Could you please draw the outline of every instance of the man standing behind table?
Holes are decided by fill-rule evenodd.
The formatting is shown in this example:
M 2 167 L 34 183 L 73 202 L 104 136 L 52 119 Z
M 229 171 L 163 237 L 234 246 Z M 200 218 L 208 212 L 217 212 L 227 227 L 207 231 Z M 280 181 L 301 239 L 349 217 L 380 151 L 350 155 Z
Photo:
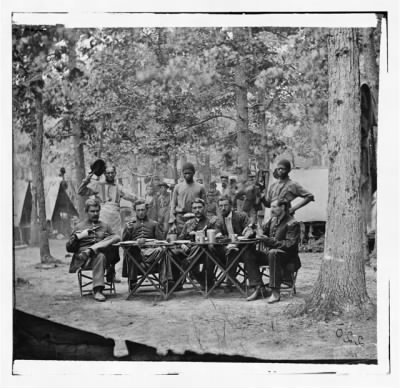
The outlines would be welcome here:
M 221 192 L 221 196 L 230 196 L 231 194 L 229 183 L 229 178 L 227 175 L 223 175 L 220 177 L 222 189 Z
M 149 184 L 146 187 L 145 202 L 147 206 L 147 217 L 152 220 L 157 221 L 158 215 L 158 211 L 157 204 L 158 206 L 157 199 L 157 195 L 156 195 L 154 190 L 153 185 Z
M 207 216 L 209 217 L 216 216 L 218 212 L 218 201 L 221 195 L 220 191 L 218 190 L 217 189 L 217 185 L 215 181 L 211 181 L 209 185 L 209 190 L 208 190 L 206 195 L 207 199 Z
M 289 161 L 285 159 L 279 160 L 279 162 L 275 171 L 278 181 L 272 184 L 269 189 L 267 194 L 260 198 L 264 205 L 269 208 L 274 200 L 279 199 L 286 199 L 289 203 L 289 214 L 294 215 L 297 210 L 314 200 L 314 195 L 302 187 L 299 183 L 292 181 L 289 177 L 289 173 L 291 169 L 291 165 Z M 291 208 L 291 203 L 296 197 L 301 197 L 304 199 Z
M 127 223 L 122 233 L 122 241 L 137 241 L 139 245 L 129 248 L 131 254 L 139 262 L 143 262 L 150 266 L 154 261 L 159 260 L 160 256 L 166 255 L 165 247 L 158 247 L 152 248 L 144 246 L 146 239 L 152 239 L 163 240 L 164 234 L 159 223 L 147 217 L 147 206 L 145 201 L 139 200 L 134 205 L 136 217 Z M 124 258 L 122 277 L 128 277 L 129 288 L 130 292 L 135 286 L 137 281 L 138 271 L 131 258 L 126 254 Z M 168 280 L 172 280 L 172 275 L 162 260 L 160 269 L 160 273 L 161 280 L 165 285 Z
M 120 241 L 119 235 L 114 234 L 110 226 L 99 220 L 100 206 L 100 202 L 96 199 L 88 199 L 85 204 L 85 212 L 87 216 L 86 220 L 80 222 L 72 233 L 66 244 L 67 251 L 74 253 L 70 266 L 69 272 L 74 273 L 80 268 L 88 270 L 92 268 L 93 274 L 93 293 L 95 301 L 105 301 L 105 297 L 102 292 L 104 288 L 104 271 L 106 267 L 108 256 L 112 245 Z
M 164 182 L 159 184 L 159 193 L 157 199 L 157 203 L 158 213 L 157 220 L 162 228 L 164 233 L 164 239 L 168 232 L 168 225 L 170 209 L 170 200 L 171 202 L 170 193 L 166 190 L 168 190 L 168 184 Z
M 245 264 L 248 275 L 250 288 L 254 288 L 246 301 L 252 301 L 257 299 L 264 294 L 264 289 L 262 279 L 262 275 L 259 269 L 261 265 L 269 264 L 270 280 L 269 285 L 271 294 L 267 301 L 269 303 L 274 303 L 280 301 L 280 287 L 282 280 L 282 275 L 289 264 L 293 265 L 295 272 L 301 267 L 301 263 L 298 253 L 298 247 L 300 240 L 300 225 L 289 213 L 289 202 L 284 199 L 275 199 L 271 204 L 271 212 L 272 218 L 262 227 L 262 234 L 257 235 L 268 249 L 268 252 L 259 251 L 254 248 L 248 250 L 244 253 L 245 259 Z
M 199 198 L 206 202 L 206 192 L 204 186 L 196 182 L 194 182 L 193 177 L 195 173 L 195 169 L 193 163 L 186 163 L 182 166 L 182 170 L 184 181 L 177 184 L 173 191 L 171 202 L 170 217 L 169 222 L 171 231 L 176 230 L 178 235 L 181 233 L 185 221 L 183 217 L 185 213 L 190 213 L 192 210 L 192 202 L 197 198 Z
M 110 226 L 114 233 L 120 235 L 121 231 L 121 226 L 120 203 L 121 198 L 133 202 L 137 200 L 136 196 L 125 191 L 121 185 L 117 184 L 115 180 L 116 176 L 116 169 L 114 166 L 106 167 L 105 174 L 105 182 L 95 181 L 90 181 L 94 173 L 90 173 L 82 182 L 78 189 L 78 194 L 84 196 L 96 196 L 101 202 L 100 220 Z M 114 249 L 114 256 L 109 264 L 107 277 L 109 279 L 115 278 L 115 264 L 120 260 L 118 248 Z

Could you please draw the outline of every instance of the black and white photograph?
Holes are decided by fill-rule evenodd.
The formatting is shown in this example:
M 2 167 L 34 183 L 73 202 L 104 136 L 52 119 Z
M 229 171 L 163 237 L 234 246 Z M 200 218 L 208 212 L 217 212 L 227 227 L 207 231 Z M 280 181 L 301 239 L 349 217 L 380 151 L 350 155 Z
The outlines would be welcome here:
M 388 32 L 397 19 L 382 6 L 365 12 L 341 13 L 253 12 L 151 13 L 107 12 L 89 13 L 15 12 L 8 14 L 11 57 L 6 69 L 10 75 L 10 142 L 12 194 L 8 227 L 11 238 L 9 281 L 11 375 L 48 374 L 47 361 L 56 368 L 53 374 L 82 373 L 81 386 L 96 384 L 85 376 L 84 365 L 94 365 L 98 374 L 139 375 L 142 367 L 151 373 L 178 374 L 187 367 L 211 375 L 222 365 L 230 370 L 254 366 L 253 382 L 224 380 L 217 386 L 269 386 L 267 381 L 255 379 L 256 374 L 350 374 L 354 370 L 371 384 L 379 374 L 390 376 L 393 371 L 392 300 L 397 298 L 395 243 L 399 227 L 381 215 L 398 209 L 398 158 L 382 147 L 399 126 L 387 114 L 396 85 L 390 85 L 399 69 L 392 66 Z M 132 386 L 146 386 L 150 382 L 135 381 Z M 329 376 L 318 385 L 329 386 Z

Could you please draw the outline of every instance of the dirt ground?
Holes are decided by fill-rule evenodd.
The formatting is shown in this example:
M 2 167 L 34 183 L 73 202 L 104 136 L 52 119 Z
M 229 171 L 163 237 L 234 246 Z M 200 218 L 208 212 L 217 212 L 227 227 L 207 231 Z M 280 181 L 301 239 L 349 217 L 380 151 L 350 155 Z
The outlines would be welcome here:
M 95 302 L 91 296 L 80 297 L 76 274 L 68 274 L 70 258 L 65 256 L 65 240 L 50 240 L 52 255 L 63 262 L 57 268 L 45 270 L 34 268 L 39 262 L 39 248 L 15 249 L 15 307 L 23 311 L 64 324 L 114 339 L 120 345 L 125 339 L 155 347 L 161 355 L 170 350 L 179 353 L 189 350 L 200 353 L 207 352 L 255 357 L 268 360 L 377 359 L 376 342 L 376 318 L 362 321 L 345 321 L 339 318 L 328 322 L 316 322 L 306 317 L 289 318 L 285 312 L 290 305 L 303 303 L 317 277 L 322 253 L 301 253 L 302 267 L 299 272 L 297 282 L 297 294 L 293 297 L 283 294 L 280 303 L 269 305 L 263 300 L 248 302 L 237 292 L 227 294 L 217 289 L 208 300 L 191 289 L 176 293 L 171 299 L 164 301 L 154 294 L 135 297 L 127 302 L 127 284 L 124 279 L 122 283 L 116 284 L 117 295 L 110 297 L 103 303 Z M 376 304 L 376 272 L 370 267 L 366 267 L 366 274 L 368 294 Z M 121 261 L 116 268 L 121 275 Z M 116 356 L 123 347 L 115 350 Z M 357 344 L 360 335 L 362 344 Z M 348 331 L 353 334 L 346 337 Z M 346 334 L 339 338 L 341 332 Z M 346 341 L 351 337 L 353 342 Z

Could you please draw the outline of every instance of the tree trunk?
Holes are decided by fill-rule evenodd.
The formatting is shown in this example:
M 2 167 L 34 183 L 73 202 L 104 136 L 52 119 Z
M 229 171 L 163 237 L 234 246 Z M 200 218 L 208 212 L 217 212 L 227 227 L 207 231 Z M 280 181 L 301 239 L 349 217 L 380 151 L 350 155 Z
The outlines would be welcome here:
M 176 151 L 172 152 L 172 155 L 171 159 L 173 168 L 174 178 L 175 183 L 178 183 L 179 176 L 178 175 L 178 169 L 177 167 L 178 159 Z
M 97 157 L 100 158 L 102 157 L 103 148 L 103 144 L 104 134 L 106 127 L 106 120 L 105 116 L 103 116 L 102 123 L 100 127 L 99 140 L 99 146 L 97 154 Z
M 328 208 L 324 254 L 318 278 L 306 307 L 306 311 L 317 317 L 327 319 L 333 314 L 358 312 L 370 307 L 366 288 L 364 263 L 367 255 L 364 228 L 364 218 L 362 212 L 360 189 L 361 171 L 361 151 L 359 57 L 356 29 L 339 28 L 332 31 L 328 43 L 329 87 L 329 120 L 328 135 L 329 155 L 329 185 Z
M 209 188 L 209 186 L 211 178 L 210 156 L 210 155 L 209 151 L 205 153 L 204 164 L 203 174 L 204 178 L 204 184 L 206 188 Z
M 33 170 L 36 166 L 32 165 L 32 182 L 31 186 L 32 200 L 31 218 L 30 227 L 30 235 L 29 244 L 32 246 L 39 246 L 39 225 L 38 220 L 37 197 L 37 189 L 35 185 L 34 174 L 35 174 Z M 34 139 L 32 134 L 32 161 L 34 160 L 33 155 L 33 143 Z
M 248 177 L 249 161 L 249 141 L 248 118 L 247 84 L 243 64 L 239 63 L 235 69 L 235 77 L 236 91 L 235 95 L 237 135 L 238 149 L 238 161 L 241 168 L 241 179 L 246 181 Z
M 41 94 L 37 92 L 35 96 L 36 127 L 32 134 L 32 163 L 33 187 L 35 187 L 36 192 L 33 198 L 33 202 L 36 196 L 38 209 L 39 223 L 39 236 L 40 258 L 42 264 L 47 264 L 54 262 L 54 258 L 50 255 L 49 241 L 46 216 L 44 185 L 42 169 L 41 163 L 42 161 L 43 139 L 44 135 L 42 97 Z
M 72 129 L 72 133 L 75 168 L 75 179 L 77 188 L 85 177 L 85 169 L 84 150 L 82 140 L 83 137 L 79 123 L 77 108 L 78 89 L 76 83 L 76 78 L 72 76 L 71 83 L 71 87 L 69 95 L 70 99 L 73 103 L 72 110 L 72 117 L 70 122 Z M 68 52 L 69 56 L 68 67 L 71 72 L 76 66 L 76 35 L 70 34 L 68 42 Z M 84 206 L 86 198 L 82 196 L 78 195 L 77 201 L 79 217 L 84 216 Z
M 378 109 L 378 99 L 379 77 L 379 69 L 377 61 L 377 56 L 375 48 L 374 38 L 375 32 L 375 28 L 367 28 L 363 30 L 362 38 L 363 42 L 363 55 L 364 73 L 374 101 L 374 108 L 375 117 L 377 117 Z
M 78 186 L 80 185 L 82 181 L 85 177 L 85 170 L 84 151 L 82 141 L 82 136 L 80 127 L 78 123 L 73 119 L 71 124 L 72 126 L 72 134 L 74 154 L 75 170 L 75 180 Z M 77 199 L 78 203 L 78 212 L 81 218 L 84 214 L 84 206 L 86 198 L 79 195 Z

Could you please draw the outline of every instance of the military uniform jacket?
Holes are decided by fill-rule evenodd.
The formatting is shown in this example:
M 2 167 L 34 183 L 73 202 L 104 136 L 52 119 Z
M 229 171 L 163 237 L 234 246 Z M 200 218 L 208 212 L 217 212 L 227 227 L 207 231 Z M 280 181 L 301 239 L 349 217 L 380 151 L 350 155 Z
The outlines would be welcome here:
M 162 228 L 159 223 L 146 217 L 145 219 L 141 220 L 137 219 L 133 220 L 134 224 L 133 228 L 128 229 L 126 225 L 124 229 L 122 235 L 122 241 L 132 240 L 136 240 L 140 238 L 150 239 L 154 239 L 163 240 L 164 236 L 163 233 Z

